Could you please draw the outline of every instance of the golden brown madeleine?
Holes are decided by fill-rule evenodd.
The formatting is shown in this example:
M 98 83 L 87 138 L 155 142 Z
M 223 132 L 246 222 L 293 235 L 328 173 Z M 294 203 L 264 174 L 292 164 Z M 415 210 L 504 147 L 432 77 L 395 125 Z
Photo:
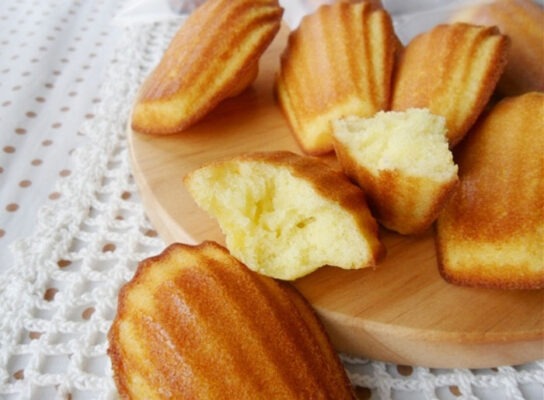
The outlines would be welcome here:
M 188 174 L 183 181 L 198 205 L 216 219 L 226 237 L 227 247 L 232 254 L 254 271 L 279 279 L 294 280 L 326 265 L 349 269 L 357 269 L 375 266 L 384 249 L 378 238 L 378 225 L 370 213 L 363 192 L 342 173 L 317 158 L 286 152 L 265 152 L 247 154 L 208 164 Z
M 458 22 L 464 22 L 488 26 L 498 26 L 501 32 L 509 37 L 511 41 L 506 68 L 498 83 L 497 88 L 500 93 L 506 96 L 518 95 L 529 91 L 544 91 L 544 9 L 533 0 L 497 0 L 482 2 L 478 4 L 465 7 L 453 16 L 452 20 Z
M 320 322 L 310 306 L 294 287 L 253 272 L 230 255 L 226 249 L 213 242 L 205 242 L 197 246 L 173 244 L 160 255 L 143 261 L 139 266 L 135 277 L 120 290 L 117 314 L 109 333 L 109 350 L 115 381 L 122 398 L 172 399 L 303 399 L 312 398 L 335 399 L 355 399 L 349 380 Z
M 132 117 L 132 128 L 139 132 L 155 134 L 169 134 L 179 132 L 196 122 L 224 99 L 237 94 L 251 83 L 257 75 L 259 58 L 274 38 L 280 27 L 283 11 L 276 0 L 208 0 L 188 18 L 177 32 L 158 65 L 143 84 L 135 104 Z
M 508 39 L 498 31 L 497 27 L 482 27 L 461 23 L 439 25 L 427 32 L 415 37 L 405 48 L 401 55 L 396 69 L 392 97 L 392 110 L 402 111 L 411 108 L 428 108 L 433 114 L 445 116 L 450 146 L 455 146 L 472 126 L 487 104 L 503 71 L 507 59 Z
M 544 94 L 534 92 L 517 97 L 506 98 L 496 105 L 475 127 L 459 147 L 457 157 L 459 166 L 460 188 L 451 198 L 443 213 L 439 217 L 437 225 L 437 241 L 438 257 L 441 273 L 449 282 L 470 286 L 513 289 L 529 289 L 544 288 Z
M 369 2 L 351 4 L 338 2 L 332 5 L 322 6 L 314 13 L 305 17 L 297 29 L 291 33 L 286 49 L 282 55 L 280 71 L 278 75 L 276 88 L 280 105 L 302 150 L 309 154 L 323 154 L 333 150 L 331 120 L 350 115 L 369 116 L 380 110 L 388 109 L 390 98 L 390 86 L 395 52 L 398 45 L 390 17 L 385 10 L 375 7 Z

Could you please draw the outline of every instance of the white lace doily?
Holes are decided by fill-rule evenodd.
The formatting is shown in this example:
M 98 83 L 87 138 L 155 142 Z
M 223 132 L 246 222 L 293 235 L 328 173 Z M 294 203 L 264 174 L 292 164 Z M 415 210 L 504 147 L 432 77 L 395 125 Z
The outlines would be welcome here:
M 158 59 L 177 26 L 174 21 L 126 27 L 113 63 L 102 86 L 101 101 L 94 113 L 95 117 L 81 128 L 90 139 L 90 144 L 76 150 L 76 164 L 71 176 L 60 181 L 58 189 L 63 195 L 60 200 L 41 210 L 34 235 L 13 245 L 15 265 L 0 277 L 0 398 L 43 399 L 116 398 L 116 390 L 111 377 L 106 335 L 116 311 L 117 292 L 121 285 L 131 278 L 139 261 L 162 250 L 163 244 L 146 217 L 131 175 L 125 135 L 125 127 L 134 94 L 143 78 Z M 361 387 L 358 391 L 360 398 L 395 399 L 542 399 L 544 394 L 544 362 L 485 370 L 441 370 L 403 366 L 342 356 L 352 382 Z

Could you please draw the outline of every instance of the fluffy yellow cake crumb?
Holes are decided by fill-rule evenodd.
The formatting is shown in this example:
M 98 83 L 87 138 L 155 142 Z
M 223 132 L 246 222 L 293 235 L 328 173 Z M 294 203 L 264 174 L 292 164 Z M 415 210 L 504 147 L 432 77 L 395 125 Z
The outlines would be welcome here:
M 374 265 L 376 257 L 382 250 L 377 238 L 377 226 L 368 209 L 362 192 L 343 175 L 330 169 L 323 162 L 292 154 L 286 157 L 296 159 L 294 166 L 282 160 L 279 164 L 269 159 L 267 155 L 261 154 L 256 158 L 230 160 L 205 166 L 191 173 L 185 180 L 188 189 L 199 206 L 216 218 L 225 235 L 228 249 L 248 267 L 266 275 L 281 279 L 291 280 L 307 274 L 324 265 L 336 266 L 347 269 L 355 269 Z
M 427 109 L 410 109 L 402 112 L 394 111 L 380 112 L 371 118 L 350 117 L 334 121 L 334 129 L 335 149 L 344 171 L 360 185 L 368 196 L 369 202 L 378 220 L 388 228 L 404 234 L 420 233 L 429 227 L 436 217 L 445 200 L 457 182 L 457 168 L 447 142 L 447 130 L 444 118 L 433 114 Z

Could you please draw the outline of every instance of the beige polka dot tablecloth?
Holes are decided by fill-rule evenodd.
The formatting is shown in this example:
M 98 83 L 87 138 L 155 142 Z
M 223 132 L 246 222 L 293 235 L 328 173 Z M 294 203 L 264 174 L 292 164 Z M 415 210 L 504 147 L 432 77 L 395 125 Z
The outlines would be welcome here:
M 29 235 L 36 223 L 37 214 L 41 204 L 57 201 L 64 194 L 55 190 L 55 181 L 69 177 L 72 171 L 71 152 L 86 141 L 79 129 L 84 120 L 94 118 L 92 111 L 95 104 L 100 102 L 99 85 L 106 66 L 112 61 L 112 50 L 119 33 L 111 24 L 112 18 L 119 9 L 121 0 L 80 1 L 58 0 L 5 0 L 0 3 L 0 228 L 0 271 L 6 269 L 13 259 L 7 246 L 16 239 Z
M 126 128 L 132 102 L 140 83 L 160 58 L 170 39 L 184 20 L 169 10 L 169 0 L 2 0 L 0 4 L 0 399 L 115 399 L 117 395 L 107 354 L 107 333 L 117 310 L 117 295 L 120 287 L 133 276 L 139 261 L 161 251 L 165 246 L 145 215 L 131 171 L 126 140 Z M 360 399 L 446 399 L 541 400 L 544 396 L 544 361 L 478 370 L 458 369 L 452 370 L 400 365 L 340 355 Z M 412 19 L 404 20 L 405 0 L 383 0 L 384 4 L 396 9 L 395 20 L 404 40 L 414 33 L 409 27 L 422 26 Z M 293 27 L 315 1 L 283 0 L 287 20 Z M 438 4 L 440 0 L 424 0 L 423 4 Z

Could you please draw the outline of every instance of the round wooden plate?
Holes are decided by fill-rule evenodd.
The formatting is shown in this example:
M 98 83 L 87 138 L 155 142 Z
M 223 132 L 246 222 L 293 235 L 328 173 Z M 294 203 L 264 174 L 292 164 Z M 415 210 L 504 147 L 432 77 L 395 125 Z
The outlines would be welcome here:
M 446 283 L 438 273 L 432 231 L 418 238 L 400 236 L 384 230 L 381 234 L 389 254 L 375 270 L 346 271 L 327 266 L 293 283 L 315 308 L 322 320 L 337 350 L 359 356 L 402 364 L 442 368 L 476 368 L 518 364 L 544 358 L 544 291 L 506 291 L 465 288 Z M 254 84 L 239 96 L 226 100 L 203 120 L 183 133 L 163 137 L 143 135 L 129 130 L 129 143 L 134 174 L 148 215 L 160 235 L 168 243 L 175 242 L 196 243 L 209 239 L 224 244 L 224 238 L 215 221 L 198 208 L 183 185 L 182 178 L 188 172 L 210 161 L 245 152 L 268 150 L 283 150 L 300 151 L 274 98 L 273 83 L 281 51 L 285 45 L 287 32 L 284 28 L 261 59 L 260 72 Z

